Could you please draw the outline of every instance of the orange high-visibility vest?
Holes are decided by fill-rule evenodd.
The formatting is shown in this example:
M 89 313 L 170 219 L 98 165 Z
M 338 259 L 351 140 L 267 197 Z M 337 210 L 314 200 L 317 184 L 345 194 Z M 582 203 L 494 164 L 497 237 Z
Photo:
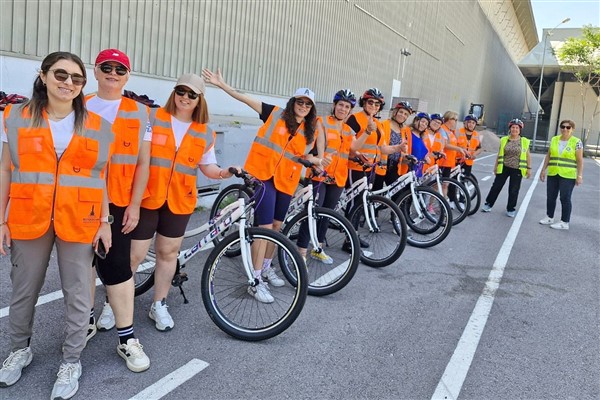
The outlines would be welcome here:
M 252 145 L 245 164 L 244 169 L 260 180 L 265 181 L 273 178 L 275 187 L 279 191 L 293 196 L 305 168 L 295 160 L 309 153 L 312 148 L 312 143 L 307 143 L 304 134 L 304 122 L 302 122 L 294 134 L 289 133 L 282 118 L 283 111 L 280 107 L 275 107 L 266 122 L 259 130 Z
M 147 188 L 151 196 L 142 200 L 141 207 L 148 209 L 159 209 L 166 201 L 171 212 L 182 215 L 192 213 L 197 204 L 197 186 L 196 186 L 198 166 L 205 152 L 214 145 L 216 133 L 205 124 L 193 122 L 184 136 L 178 150 L 176 146 L 175 138 L 171 124 L 171 115 L 163 108 L 153 109 L 150 115 L 150 122 L 152 126 L 152 134 L 150 170 Z
M 358 150 L 372 161 L 378 155 L 378 160 L 382 161 L 383 165 L 387 165 L 387 155 L 381 154 L 380 147 L 389 143 L 389 133 L 386 133 L 381 122 L 376 119 L 373 119 L 376 125 L 376 132 L 372 133 L 366 140 L 362 148 Z M 367 114 L 363 111 L 353 114 L 361 129 L 356 134 L 356 138 L 358 138 L 363 134 L 365 134 L 369 118 Z M 349 169 L 359 171 L 363 171 L 361 165 L 353 161 L 348 162 Z M 386 172 L 386 168 L 378 166 L 377 165 L 376 170 L 377 175 L 385 176 Z
M 114 136 L 109 123 L 96 114 L 89 112 L 82 132 L 74 134 L 62 156 L 58 160 L 46 113 L 42 125 L 36 128 L 31 127 L 31 115 L 27 107 L 13 109 L 10 104 L 4 112 L 11 162 L 10 204 L 8 214 L 8 225 L 13 239 L 28 240 L 39 238 L 48 230 L 52 219 L 54 224 L 54 231 L 59 238 L 68 242 L 91 243 L 100 225 L 101 210 L 105 184 L 105 169 L 113 150 Z
M 467 150 L 469 154 L 475 151 L 480 145 L 479 133 L 476 131 L 471 132 L 471 138 L 468 140 L 466 130 L 464 127 L 459 129 L 456 136 L 457 138 L 457 145 Z M 474 165 L 474 160 L 472 159 L 465 159 L 465 165 Z
M 109 163 L 107 175 L 107 186 L 109 201 L 120 207 L 125 207 L 129 205 L 131 201 L 133 181 L 134 177 L 140 149 L 142 145 L 148 119 L 148 107 L 130 98 L 122 97 L 120 105 L 115 119 L 113 123 L 113 131 L 115 135 L 115 143 L 114 152 Z M 90 99 L 96 95 L 87 95 L 86 102 Z M 145 191 L 143 198 L 148 197 L 149 193 Z
M 423 136 L 423 140 L 425 144 L 428 149 L 430 154 L 434 152 L 443 152 L 444 142 L 439 130 L 434 133 L 433 141 L 431 140 L 428 132 Z M 432 158 L 432 163 L 424 165 L 424 170 L 433 165 L 434 163 Z M 441 158 L 438 162 L 438 165 L 441 164 Z M 430 131 L 432 130 L 427 130 Z
M 331 155 L 332 162 L 326 169 L 327 174 L 335 178 L 336 185 L 340 187 L 344 187 L 348 176 L 348 158 L 353 135 L 351 128 L 347 125 L 343 123 L 341 129 L 337 125 L 338 121 L 332 116 L 324 118 L 319 117 L 319 121 L 323 124 L 326 140 L 326 146 L 324 156 Z M 322 180 L 325 178 L 319 177 L 314 177 L 315 180 Z
M 456 151 L 444 148 L 444 152 L 446 157 L 440 160 L 440 166 L 453 168 L 456 164 Z M 446 133 L 447 137 L 445 144 L 449 144 L 457 147 L 457 140 L 455 135 L 453 131 L 446 126 L 446 124 L 443 124 L 440 129 Z

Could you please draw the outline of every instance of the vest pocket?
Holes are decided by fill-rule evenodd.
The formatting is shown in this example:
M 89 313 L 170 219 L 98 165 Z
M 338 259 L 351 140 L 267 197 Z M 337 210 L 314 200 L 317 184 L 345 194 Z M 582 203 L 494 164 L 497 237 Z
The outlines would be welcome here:
M 101 208 L 103 193 L 103 189 L 95 188 L 78 188 L 78 214 L 75 221 L 83 221 L 84 226 L 85 225 L 99 224 L 99 220 L 102 211 Z
M 35 187 L 31 184 L 18 184 L 12 183 L 10 189 L 9 196 L 10 200 L 9 205 L 9 215 L 8 219 L 13 223 L 21 225 L 33 224 L 36 216 L 34 204 L 34 193 Z

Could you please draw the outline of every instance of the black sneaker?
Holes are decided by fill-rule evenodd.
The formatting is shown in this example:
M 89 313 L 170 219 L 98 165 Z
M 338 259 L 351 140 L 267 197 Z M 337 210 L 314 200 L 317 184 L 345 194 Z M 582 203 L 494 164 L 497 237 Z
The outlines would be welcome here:
M 369 248 L 370 246 L 370 244 L 361 238 L 359 236 L 360 247 L 363 248 Z

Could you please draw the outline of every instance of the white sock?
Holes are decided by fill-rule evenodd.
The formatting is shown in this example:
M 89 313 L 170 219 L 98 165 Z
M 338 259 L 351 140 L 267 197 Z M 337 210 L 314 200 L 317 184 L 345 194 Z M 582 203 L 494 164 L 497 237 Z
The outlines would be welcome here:
M 266 257 L 263 261 L 263 266 L 262 270 L 266 272 L 270 267 L 271 265 L 272 259 L 268 259 Z

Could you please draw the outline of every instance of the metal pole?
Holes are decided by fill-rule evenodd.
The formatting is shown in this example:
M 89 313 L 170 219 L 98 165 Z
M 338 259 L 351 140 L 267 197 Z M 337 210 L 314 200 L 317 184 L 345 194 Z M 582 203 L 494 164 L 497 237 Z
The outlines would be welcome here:
M 538 122 L 539 118 L 542 88 L 545 59 L 548 32 L 544 37 L 543 55 L 542 58 L 541 71 L 539 83 L 538 98 L 534 126 L 532 150 L 535 151 L 536 149 L 536 142 L 538 126 Z

